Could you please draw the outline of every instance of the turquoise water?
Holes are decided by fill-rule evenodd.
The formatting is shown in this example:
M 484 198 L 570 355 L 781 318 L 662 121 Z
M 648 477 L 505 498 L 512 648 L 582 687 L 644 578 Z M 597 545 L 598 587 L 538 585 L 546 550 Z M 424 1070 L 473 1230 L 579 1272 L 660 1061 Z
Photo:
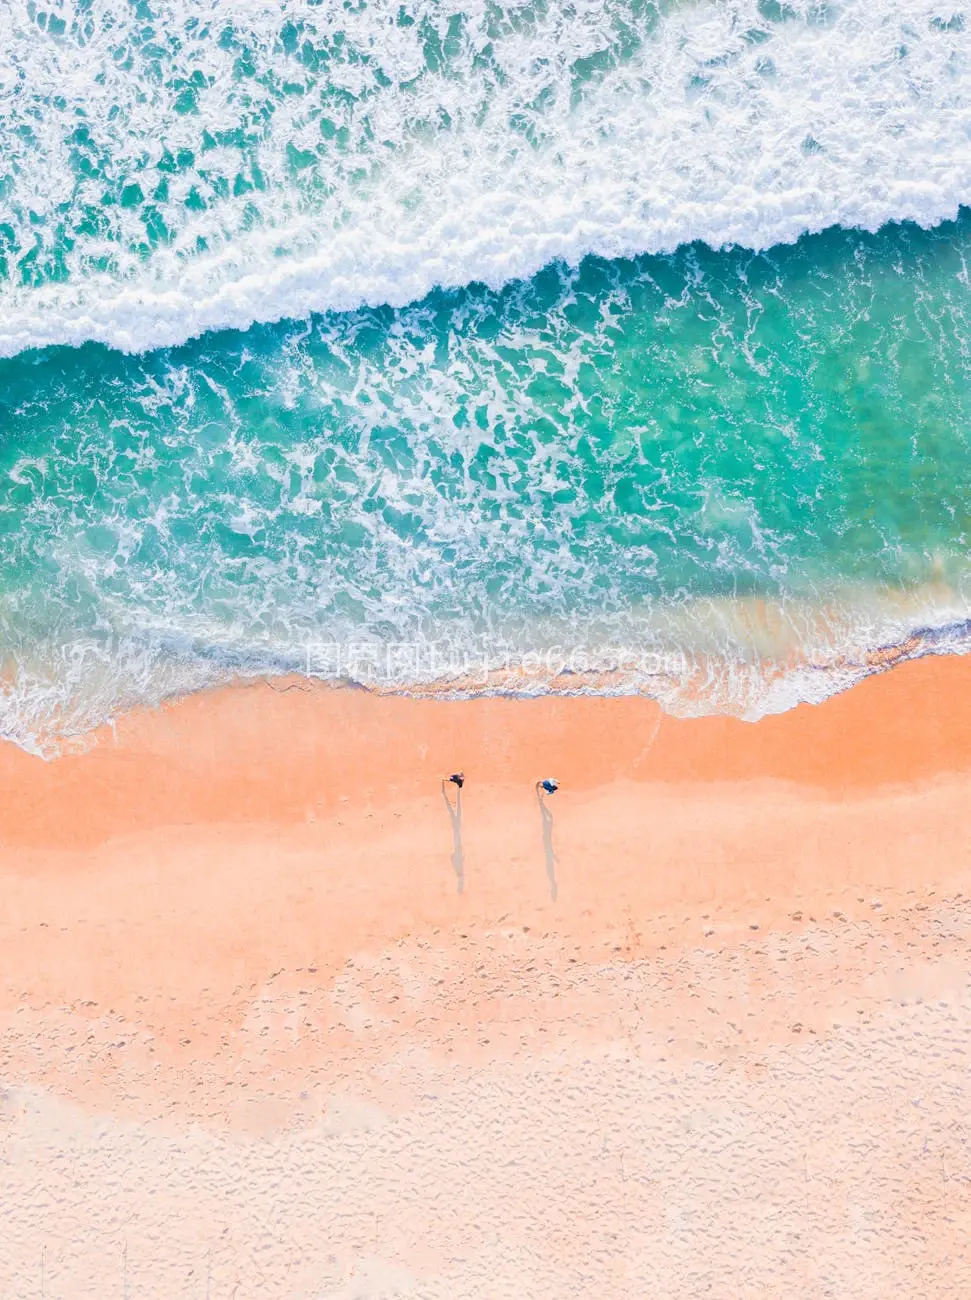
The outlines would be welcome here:
M 926 644 L 962 649 L 969 609 L 971 213 L 941 220 L 961 197 L 967 113 L 964 27 L 923 4 L 893 10 L 774 6 L 762 5 L 384 9 L 358 6 L 341 42 L 310 5 L 291 23 L 254 9 L 247 35 L 228 7 L 91 6 L 8 15 L 0 101 L 0 276 L 0 640 L 3 734 L 42 753 L 129 705 L 247 672 L 304 671 L 404 688 L 495 683 L 505 665 L 532 691 L 572 666 L 576 686 L 653 692 L 672 708 L 719 708 L 748 716 L 826 694 L 865 670 L 865 651 L 923 629 Z M 846 145 L 849 112 L 872 118 L 867 145 Z M 937 191 L 942 146 L 951 148 L 950 192 Z M 714 244 L 739 185 L 751 195 Z M 659 215 L 659 171 L 678 202 Z M 623 156 L 639 163 L 618 189 L 615 169 Z M 54 92 L 71 60 L 86 75 Z M 748 127 L 731 160 L 712 154 Z M 859 45 L 837 68 L 851 24 Z

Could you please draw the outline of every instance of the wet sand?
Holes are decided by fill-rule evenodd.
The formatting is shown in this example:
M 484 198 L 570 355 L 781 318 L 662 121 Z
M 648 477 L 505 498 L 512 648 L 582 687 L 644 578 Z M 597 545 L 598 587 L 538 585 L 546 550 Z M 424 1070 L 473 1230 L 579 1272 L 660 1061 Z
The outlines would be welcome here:
M 926 658 L 870 679 L 844 695 L 753 724 L 727 719 L 672 720 L 648 700 L 579 699 L 419 701 L 282 682 L 238 686 L 125 718 L 87 753 L 49 763 L 0 747 L 0 1205 L 0 1295 L 417 1297 L 961 1296 L 971 1273 L 971 1075 L 971 835 L 971 658 Z M 468 775 L 460 805 L 439 779 L 459 767 Z M 534 782 L 552 774 L 563 787 L 544 803 Z

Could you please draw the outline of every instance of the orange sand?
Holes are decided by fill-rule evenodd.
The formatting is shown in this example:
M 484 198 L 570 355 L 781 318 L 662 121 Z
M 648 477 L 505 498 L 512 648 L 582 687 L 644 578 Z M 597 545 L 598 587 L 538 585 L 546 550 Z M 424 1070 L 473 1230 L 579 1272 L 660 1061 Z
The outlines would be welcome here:
M 429 1297 L 961 1296 L 971 1275 L 970 1113 L 971 659 L 923 659 L 869 680 L 848 694 L 751 725 L 727 719 L 671 720 L 647 700 L 417 701 L 284 683 L 239 686 L 124 719 L 86 754 L 46 763 L 0 748 L 0 1295 L 32 1296 L 45 1295 Z M 438 781 L 459 766 L 467 773 L 459 822 Z M 533 783 L 548 774 L 563 782 L 543 811 Z

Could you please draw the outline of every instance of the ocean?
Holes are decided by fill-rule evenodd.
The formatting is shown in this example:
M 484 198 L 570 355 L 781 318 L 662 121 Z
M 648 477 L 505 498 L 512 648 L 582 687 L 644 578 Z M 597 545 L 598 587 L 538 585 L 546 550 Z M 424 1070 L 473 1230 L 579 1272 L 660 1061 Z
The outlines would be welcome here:
M 651 694 L 673 713 L 725 712 L 752 719 L 842 690 L 900 655 L 965 651 L 971 643 L 971 292 L 971 5 L 882 0 L 556 4 L 93 0 L 0 6 L 0 735 L 44 757 L 77 746 L 122 710 L 245 676 L 294 674 L 416 693 L 584 691 Z

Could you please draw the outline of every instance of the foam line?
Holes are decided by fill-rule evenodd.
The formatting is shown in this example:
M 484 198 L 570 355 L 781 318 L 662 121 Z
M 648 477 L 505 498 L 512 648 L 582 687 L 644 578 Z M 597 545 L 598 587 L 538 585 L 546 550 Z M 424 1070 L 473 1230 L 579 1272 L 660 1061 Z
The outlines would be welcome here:
M 971 654 L 971 618 L 954 621 L 894 623 L 895 640 L 808 646 L 785 666 L 720 655 L 680 656 L 679 675 L 614 662 L 608 652 L 600 663 L 592 654 L 584 671 L 533 672 L 532 676 L 498 667 L 485 679 L 443 671 L 436 676 L 410 677 L 405 673 L 391 679 L 311 671 L 309 676 L 336 685 L 352 684 L 383 693 L 421 697 L 470 698 L 482 694 L 532 698 L 542 694 L 644 696 L 656 699 L 667 713 L 681 717 L 725 714 L 753 721 L 807 703 L 816 704 L 904 661 L 932 654 Z M 244 680 L 307 676 L 306 666 L 277 651 L 188 643 L 182 638 L 140 638 L 107 644 L 93 641 L 15 664 L 0 684 L 0 737 L 45 760 L 89 748 L 95 731 L 134 707 L 154 707 L 169 699 Z

